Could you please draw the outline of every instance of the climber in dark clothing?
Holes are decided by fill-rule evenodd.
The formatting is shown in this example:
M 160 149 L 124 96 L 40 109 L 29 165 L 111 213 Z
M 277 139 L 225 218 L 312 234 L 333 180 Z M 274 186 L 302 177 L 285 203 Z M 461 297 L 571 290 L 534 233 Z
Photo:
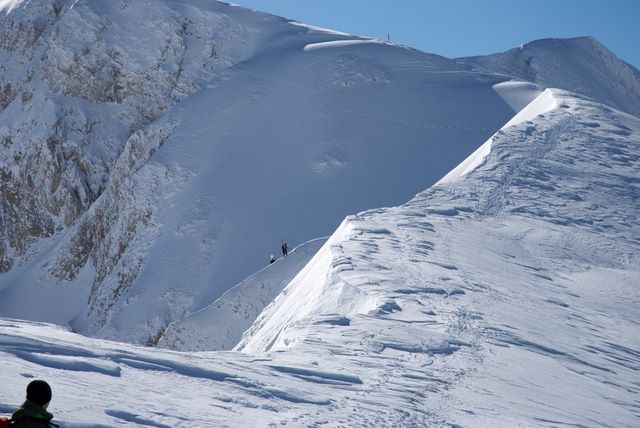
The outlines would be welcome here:
M 39 380 L 33 380 L 27 387 L 26 401 L 13 413 L 11 420 L 11 428 L 26 428 L 57 427 L 57 425 L 52 423 L 53 415 L 46 410 L 51 400 L 52 394 L 50 386 L 45 381 Z
M 288 254 L 288 247 L 286 242 L 282 241 L 281 242 L 281 248 L 283 256 L 286 257 Z

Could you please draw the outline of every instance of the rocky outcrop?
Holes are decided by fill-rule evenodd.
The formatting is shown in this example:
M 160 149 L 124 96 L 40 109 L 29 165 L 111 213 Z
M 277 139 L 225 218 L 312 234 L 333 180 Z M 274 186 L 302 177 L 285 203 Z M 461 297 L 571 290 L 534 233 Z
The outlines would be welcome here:
M 128 140 L 120 157 L 113 170 L 109 185 L 99 198 L 83 216 L 75 224 L 62 246 L 67 250 L 57 252 L 57 258 L 48 270 L 59 280 L 73 281 L 86 265 L 90 264 L 95 273 L 89 301 L 89 308 L 87 312 L 95 325 L 104 325 L 109 317 L 111 307 L 134 280 L 144 259 L 144 253 L 126 254 L 130 242 L 140 234 L 153 234 L 156 229 L 149 223 L 153 214 L 152 205 L 148 200 L 153 197 L 153 192 L 141 191 L 130 177 L 131 172 L 136 170 L 161 146 L 172 131 L 172 127 L 148 127 L 134 133 Z
M 0 17 L 0 173 L 0 235 L 4 238 L 0 247 L 0 273 L 9 271 L 17 259 L 28 257 L 31 243 L 56 234 L 79 221 L 68 252 L 49 268 L 60 280 L 74 278 L 79 268 L 91 258 L 100 266 L 96 284 L 106 277 L 133 232 L 132 226 L 123 228 L 117 244 L 107 245 L 104 240 L 123 205 L 118 184 L 125 179 L 131 166 L 146 159 L 157 142 L 144 127 L 226 68 L 243 59 L 243 50 L 224 48 L 230 38 L 246 38 L 243 28 L 222 15 L 185 6 L 162 3 L 152 12 L 137 2 L 125 0 L 99 3 L 64 0 L 50 0 L 41 2 L 24 2 Z M 100 199 L 99 203 L 90 214 L 87 210 Z
M 158 2 L 153 7 L 131 0 L 100 2 L 79 2 L 72 0 L 47 0 L 5 3 L 0 14 L 0 273 L 8 275 L 22 266 L 39 265 L 37 277 L 51 287 L 57 284 L 77 284 L 79 293 L 88 294 L 88 306 L 82 315 L 91 327 L 78 329 L 90 334 L 112 318 L 112 307 L 137 277 L 145 255 L 144 244 L 131 251 L 131 240 L 143 243 L 157 232 L 159 226 L 151 222 L 153 188 L 173 179 L 164 171 L 150 170 L 143 190 L 132 176 L 164 142 L 173 129 L 170 124 L 154 125 L 154 121 L 182 100 L 219 78 L 226 69 L 250 57 L 259 34 L 223 12 L 233 7 L 214 1 L 206 7 L 175 2 Z M 42 246 L 53 245 L 55 249 L 43 257 Z M 161 331 L 164 323 L 160 321 L 156 330 Z M 0 282 L 0 291 L 8 285 Z

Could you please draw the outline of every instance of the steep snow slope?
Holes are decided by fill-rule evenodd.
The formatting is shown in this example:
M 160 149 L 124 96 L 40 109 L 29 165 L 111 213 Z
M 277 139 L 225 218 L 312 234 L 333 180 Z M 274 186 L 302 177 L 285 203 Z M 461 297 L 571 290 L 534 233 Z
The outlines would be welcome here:
M 492 87 L 506 78 L 473 71 L 450 60 L 401 47 L 310 27 L 216 2 L 184 2 L 161 0 L 147 15 L 145 2 L 81 2 L 23 3 L 9 14 L 6 35 L 18 34 L 23 21 L 34 22 L 35 43 L 18 39 L 23 48 L 2 53 L 10 60 L 37 55 L 30 63 L 40 92 L 38 101 L 13 100 L 5 112 L 9 121 L 35 105 L 66 104 L 70 97 L 98 104 L 122 119 L 114 129 L 136 129 L 130 136 L 103 144 L 98 134 L 77 142 L 83 160 L 90 147 L 109 150 L 110 156 L 94 156 L 101 166 L 100 174 L 77 173 L 96 186 L 64 223 L 51 218 L 46 190 L 59 184 L 58 174 L 46 175 L 50 146 L 55 153 L 69 143 L 68 132 L 47 146 L 48 124 L 70 120 L 66 115 L 26 115 L 51 118 L 39 128 L 44 134 L 31 142 L 48 155 L 28 154 L 38 160 L 33 186 L 43 194 L 32 203 L 41 212 L 34 219 L 54 224 L 25 242 L 23 232 L 14 232 L 12 241 L 30 243 L 20 251 L 8 247 L 11 270 L 0 278 L 0 314 L 71 325 L 83 334 L 155 345 L 169 324 L 216 301 L 224 292 L 263 267 L 283 238 L 293 245 L 330 233 L 348 213 L 401 203 L 440 178 L 508 120 L 515 112 Z M 32 162 L 13 164 L 12 153 L 7 153 L 7 169 L 30 169 Z M 31 218 L 12 206 L 10 218 Z M 75 195 L 75 181 L 60 187 Z M 7 68 L 7 75 L 17 77 L 23 70 Z M 29 221 L 20 230 L 31 233 L 33 226 Z M 24 174 L 11 172 L 14 184 Z M 32 83 L 12 81 L 11 87 Z M 47 20 L 29 20 L 37 14 Z M 9 200 L 30 200 L 26 195 Z
M 226 292 L 212 304 L 180 320 L 170 324 L 159 341 L 157 346 L 184 351 L 230 350 L 238 344 L 243 334 L 253 323 L 260 314 L 282 291 L 293 278 L 309 261 L 326 241 L 327 238 L 320 238 L 305 243 L 291 250 L 286 257 L 280 257 L 277 261 L 244 280 Z
M 638 259 L 640 244 L 637 204 L 640 193 L 640 120 L 575 95 L 554 90 L 540 96 L 553 97 L 555 108 L 496 132 L 484 161 L 466 175 L 441 182 L 400 207 L 374 210 L 349 217 L 257 322 L 239 347 L 254 354 L 232 352 L 180 353 L 116 344 L 82 337 L 52 326 L 0 319 L 0 357 L 5 368 L 0 373 L 0 412 L 7 412 L 22 399 L 24 385 L 34 376 L 49 379 L 56 393 L 50 409 L 68 426 L 130 425 L 161 426 L 456 426 L 637 426 L 639 402 L 640 335 L 636 308 L 640 302 Z M 525 110 L 543 112 L 551 105 L 539 101 Z
M 360 230 L 354 232 L 351 221 L 347 220 L 326 245 L 322 254 L 314 258 L 278 298 L 278 302 L 271 305 L 245 335 L 242 342 L 238 345 L 238 349 L 253 352 L 268 352 L 276 343 L 283 343 L 287 346 L 296 342 L 295 337 L 281 339 L 280 335 L 290 327 L 295 325 L 315 313 L 321 313 L 331 308 L 345 315 L 344 320 L 350 320 L 346 316 L 372 311 L 379 306 L 388 304 L 380 301 L 378 297 L 360 293 L 352 296 L 353 287 L 340 274 L 345 263 L 347 271 L 351 269 L 351 263 L 343 260 L 342 255 L 333 255 L 326 249 L 338 246 L 336 242 L 347 240 Z M 557 97 L 552 89 L 547 89 L 526 106 L 485 143 L 438 182 L 436 188 L 458 182 L 473 172 L 486 161 L 492 150 L 493 145 L 499 136 L 522 124 L 530 121 L 558 107 Z M 307 285 L 312 280 L 332 290 L 331 291 L 318 287 L 311 287 Z M 391 234 L 386 228 L 372 229 L 371 233 Z M 456 216 L 458 207 L 450 211 L 446 209 L 442 214 Z M 391 303 L 390 310 L 397 310 L 397 305 Z M 324 281 L 335 276 L 336 280 Z M 380 265 L 381 270 L 390 270 Z M 453 264 L 446 267 L 454 268 Z M 341 287 L 335 287 L 337 282 Z M 320 305 L 317 300 L 322 300 Z
M 598 101 L 640 117 L 640 71 L 631 65 L 619 59 L 604 46 L 591 36 L 567 39 L 544 39 L 531 42 L 499 54 L 456 59 L 459 62 L 482 69 L 500 73 L 522 80 L 537 83 L 544 87 L 561 88 L 586 95 Z
M 506 130 L 511 127 L 533 119 L 537 116 L 541 115 L 557 107 L 557 103 L 552 90 L 547 89 L 521 110 L 508 122 L 503 126 L 499 132 Z M 474 171 L 477 167 L 483 163 L 490 152 L 495 136 L 495 134 L 466 159 L 441 179 L 437 184 L 454 181 L 464 177 Z M 511 86 L 510 82 L 506 82 Z

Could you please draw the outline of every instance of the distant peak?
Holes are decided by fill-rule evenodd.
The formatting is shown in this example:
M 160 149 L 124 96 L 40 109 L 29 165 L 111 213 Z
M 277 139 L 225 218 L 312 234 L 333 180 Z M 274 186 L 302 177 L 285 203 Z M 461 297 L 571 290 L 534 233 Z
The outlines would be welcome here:
M 4 12 L 9 13 L 15 8 L 19 6 L 24 0 L 0 0 L 0 12 Z
M 581 36 L 570 38 L 567 40 L 584 41 L 588 41 L 588 42 L 601 44 L 595 37 L 588 35 L 586 36 Z
M 592 36 L 580 36 L 582 37 L 577 37 L 569 39 L 567 40 L 570 40 L 578 44 L 589 45 L 595 46 L 599 48 L 605 49 L 608 51 L 610 50 L 602 43 L 599 40 Z
M 640 73 L 636 68 L 620 59 L 609 49 L 594 37 L 589 35 L 569 38 L 547 38 L 532 41 L 502 53 L 458 59 L 458 62 L 480 69 L 509 76 L 515 79 L 532 82 L 548 88 L 550 87 L 559 88 L 586 95 L 603 103 L 637 116 L 640 115 Z
M 596 47 L 600 49 L 604 49 L 609 50 L 598 40 L 592 36 L 577 36 L 579 37 L 561 38 L 550 38 L 538 39 L 525 44 L 520 48 L 531 46 L 531 47 L 538 46 L 558 45 L 562 45 L 566 46 L 571 45 L 585 47 Z

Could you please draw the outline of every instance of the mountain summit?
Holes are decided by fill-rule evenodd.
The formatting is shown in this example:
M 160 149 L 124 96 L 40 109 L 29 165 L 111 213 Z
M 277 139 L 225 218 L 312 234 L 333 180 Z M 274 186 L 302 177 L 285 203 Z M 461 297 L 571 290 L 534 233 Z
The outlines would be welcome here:
M 640 71 L 631 65 L 623 61 L 593 37 L 577 37 L 579 38 L 562 39 L 552 38 L 533 41 L 505 52 L 491 55 L 462 58 L 456 59 L 460 63 L 470 65 L 477 68 L 507 75 L 517 79 L 536 83 L 544 87 L 560 88 L 586 95 L 598 101 L 636 116 L 640 118 Z

